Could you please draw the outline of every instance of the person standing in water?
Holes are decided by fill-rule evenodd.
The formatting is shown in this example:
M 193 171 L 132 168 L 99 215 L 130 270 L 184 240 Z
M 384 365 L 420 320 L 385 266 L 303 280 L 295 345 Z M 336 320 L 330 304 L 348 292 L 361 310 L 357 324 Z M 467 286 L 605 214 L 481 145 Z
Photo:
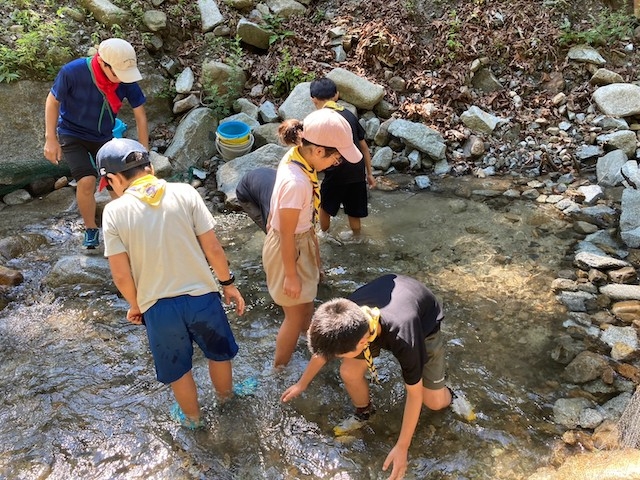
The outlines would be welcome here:
M 263 263 L 269 292 L 274 302 L 283 308 L 284 319 L 277 335 L 274 362 L 276 368 L 287 365 L 295 349 L 299 336 L 307 330 L 313 313 L 313 304 L 317 291 L 320 274 L 320 261 L 318 244 L 315 232 L 320 203 L 320 187 L 316 173 L 342 163 L 343 158 L 350 163 L 358 163 L 363 156 L 353 143 L 350 126 L 347 121 L 332 109 L 320 109 L 310 114 L 301 122 L 297 120 L 287 120 L 280 125 L 279 134 L 284 144 L 295 145 L 285 155 L 278 166 L 273 193 L 271 197 L 269 222 L 262 252 Z

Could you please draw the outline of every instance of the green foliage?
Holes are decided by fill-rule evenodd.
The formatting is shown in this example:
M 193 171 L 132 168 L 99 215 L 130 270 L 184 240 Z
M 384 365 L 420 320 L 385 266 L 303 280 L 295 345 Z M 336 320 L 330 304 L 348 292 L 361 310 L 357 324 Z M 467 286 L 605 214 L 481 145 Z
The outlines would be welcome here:
M 288 37 L 295 35 L 295 32 L 288 30 L 284 30 L 283 26 L 284 18 L 274 15 L 265 15 L 264 18 L 267 24 L 267 28 L 272 32 L 269 39 L 269 45 L 272 45 L 277 42 L 282 41 Z
M 462 23 L 460 19 L 457 14 L 457 10 L 453 10 L 449 13 L 448 28 L 446 46 L 450 50 L 449 57 L 451 60 L 455 59 L 457 53 L 463 46 L 459 39 L 459 34 L 461 27 Z
M 285 47 L 282 51 L 282 59 L 275 74 L 272 75 L 271 80 L 273 83 L 273 93 L 277 96 L 281 97 L 291 92 L 296 85 L 302 82 L 310 81 L 314 79 L 315 75 L 306 73 L 298 66 L 291 65 L 291 55 L 288 49 Z
M 560 36 L 560 43 L 564 45 L 581 44 L 587 44 L 593 46 L 598 46 L 607 45 L 614 41 L 618 41 L 622 39 L 632 37 L 636 19 L 622 10 L 618 11 L 605 11 L 600 13 L 598 17 L 591 16 L 592 22 L 590 27 L 584 30 L 576 30 L 569 20 L 566 18 L 560 28 L 562 32 Z
M 25 77 L 43 80 L 49 80 L 53 78 L 61 66 L 73 56 L 67 39 L 71 36 L 66 25 L 62 19 L 55 15 L 53 20 L 45 18 L 46 9 L 50 8 L 52 12 L 57 12 L 57 5 L 50 5 L 55 2 L 45 1 L 44 5 L 27 0 L 2 0 L 0 6 L 6 11 L 11 11 L 10 18 L 16 39 L 10 45 L 4 44 L 0 45 L 0 82 L 10 82 Z M 7 33 L 6 27 L 0 27 L 0 33 Z
M 226 81 L 222 83 L 222 88 L 207 78 L 203 78 L 203 92 L 201 101 L 204 105 L 213 110 L 215 116 L 219 119 L 229 116 L 232 112 L 232 106 L 234 101 L 241 96 L 242 90 L 244 86 L 240 80 L 244 52 L 241 46 L 241 40 L 238 35 L 231 41 L 227 41 L 226 46 L 226 54 L 225 63 L 231 67 L 231 73 Z M 216 47 L 222 49 L 223 44 L 215 42 Z

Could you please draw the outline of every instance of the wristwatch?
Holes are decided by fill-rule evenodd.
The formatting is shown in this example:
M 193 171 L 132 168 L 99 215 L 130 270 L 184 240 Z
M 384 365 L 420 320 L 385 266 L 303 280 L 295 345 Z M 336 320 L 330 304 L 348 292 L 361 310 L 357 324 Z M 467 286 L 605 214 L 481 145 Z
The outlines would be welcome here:
M 222 286 L 227 286 L 232 285 L 235 281 L 235 277 L 233 273 L 234 272 L 230 272 L 230 276 L 229 279 L 224 281 L 218 280 L 218 283 Z

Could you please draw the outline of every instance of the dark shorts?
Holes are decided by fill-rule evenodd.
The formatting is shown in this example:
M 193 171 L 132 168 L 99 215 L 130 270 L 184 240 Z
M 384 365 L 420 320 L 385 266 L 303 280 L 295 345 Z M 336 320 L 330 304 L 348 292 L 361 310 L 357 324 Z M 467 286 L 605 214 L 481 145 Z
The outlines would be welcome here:
M 362 182 L 337 185 L 328 184 L 324 181 L 321 185 L 321 208 L 331 216 L 336 216 L 339 210 L 341 205 L 343 205 L 345 214 L 351 217 L 360 218 L 368 217 L 368 197 L 367 182 Z
M 161 383 L 169 384 L 179 379 L 192 369 L 193 342 L 195 342 L 203 352 L 207 359 L 215 361 L 225 361 L 233 359 L 239 350 L 236 343 L 221 302 L 219 293 L 210 293 L 202 296 L 181 295 L 177 297 L 160 299 L 144 313 L 144 318 L 150 347 L 154 360 L 157 378 Z
M 424 342 L 427 354 L 427 361 L 423 368 L 422 375 L 423 387 L 433 391 L 445 387 L 445 345 L 444 338 L 439 328 L 438 330 L 425 338 Z M 380 355 L 380 346 L 374 343 L 370 349 L 374 358 Z M 364 360 L 364 355 L 361 354 L 356 358 Z
M 99 177 L 95 163 L 97 152 L 105 142 L 92 142 L 83 140 L 77 137 L 66 135 L 60 135 L 59 140 L 63 154 L 63 160 L 68 164 L 71 174 L 76 181 L 88 176 Z

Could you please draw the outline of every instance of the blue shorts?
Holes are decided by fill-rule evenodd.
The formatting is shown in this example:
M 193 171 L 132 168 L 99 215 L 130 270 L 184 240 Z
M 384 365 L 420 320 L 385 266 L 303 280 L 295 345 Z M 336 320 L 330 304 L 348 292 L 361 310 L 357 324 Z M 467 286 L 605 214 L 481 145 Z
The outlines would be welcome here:
M 203 352 L 207 359 L 215 361 L 230 361 L 239 351 L 220 299 L 220 294 L 216 292 L 198 296 L 183 295 L 176 297 L 160 299 L 144 313 L 144 317 L 149 344 L 154 360 L 157 379 L 166 385 L 178 380 L 192 369 L 193 342 L 195 342 Z

